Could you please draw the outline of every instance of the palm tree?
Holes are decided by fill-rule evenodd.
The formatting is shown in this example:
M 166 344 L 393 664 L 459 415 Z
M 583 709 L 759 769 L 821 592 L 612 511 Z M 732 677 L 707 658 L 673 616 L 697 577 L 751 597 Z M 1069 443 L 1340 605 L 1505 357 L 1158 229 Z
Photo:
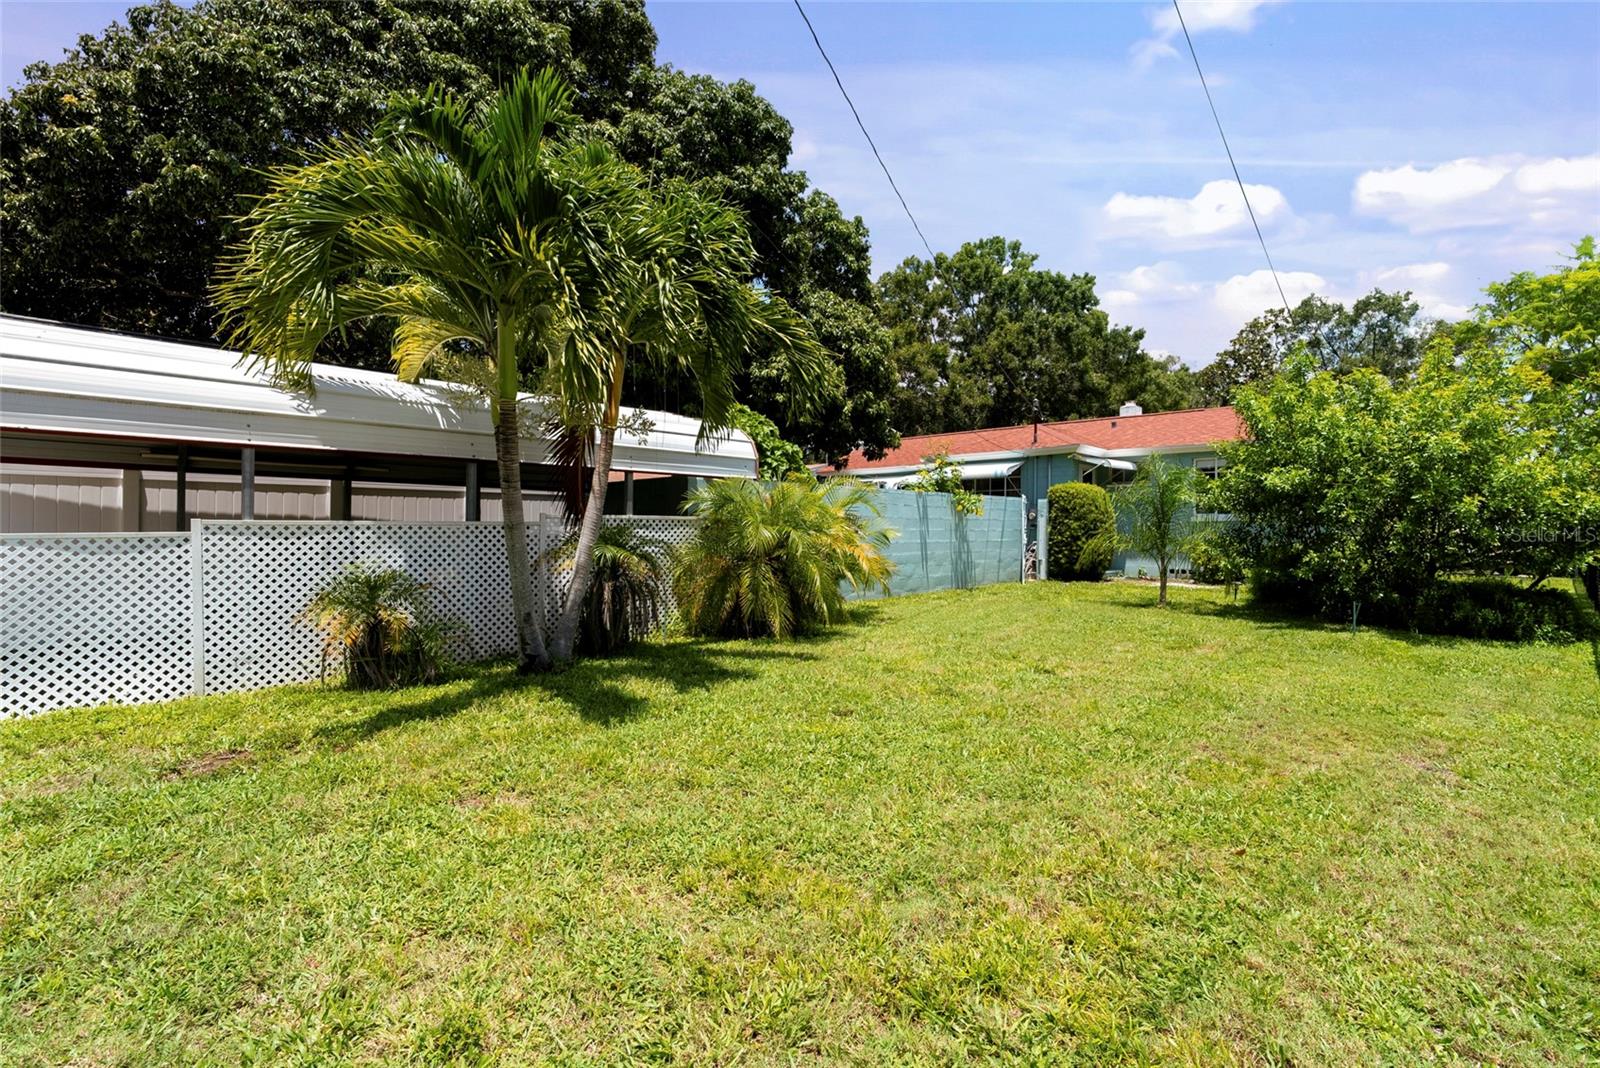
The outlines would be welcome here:
M 584 654 L 601 655 L 616 651 L 656 629 L 664 621 L 669 574 L 670 545 L 662 539 L 651 537 L 628 523 L 603 524 L 594 549 L 593 577 L 583 609 L 579 643 Z M 548 555 L 559 570 L 572 571 L 576 560 L 577 531 L 573 532 Z
M 324 670 L 330 654 L 337 654 L 343 661 L 346 685 L 359 689 L 373 689 L 435 681 L 448 660 L 448 644 L 456 626 L 436 615 L 428 604 L 428 587 L 399 570 L 357 562 L 317 593 L 300 616 L 322 633 Z
M 894 567 L 884 554 L 894 533 L 880 522 L 872 490 L 856 480 L 837 478 L 820 483 L 807 472 L 770 485 L 742 480 L 723 480 L 692 493 L 685 509 L 701 519 L 694 538 L 675 559 L 675 591 L 686 626 L 692 633 L 787 636 L 837 621 L 845 610 L 842 582 L 858 590 L 887 585 Z
M 1114 504 L 1124 532 L 1118 537 L 1125 548 L 1155 558 L 1157 563 L 1159 586 L 1158 605 L 1167 605 L 1168 570 L 1173 560 L 1189 550 L 1195 542 L 1193 469 L 1168 463 L 1158 454 L 1153 453 L 1139 464 L 1134 480 L 1114 494 Z
M 524 670 L 549 664 L 541 623 L 535 616 L 522 497 L 518 393 L 524 375 L 550 365 L 579 380 L 605 377 L 607 352 L 596 346 L 583 317 L 602 303 L 582 297 L 610 267 L 612 226 L 636 213 L 638 172 L 616 160 L 603 143 L 569 141 L 558 136 L 572 121 L 572 91 L 553 71 L 515 76 L 500 94 L 475 109 L 441 89 L 398 100 L 374 137 L 329 145 L 306 166 L 274 171 L 267 190 L 244 219 L 241 244 L 223 263 L 215 291 L 226 339 L 290 383 L 308 384 L 307 366 L 326 336 L 353 323 L 378 317 L 395 323 L 393 358 L 400 378 L 413 380 L 429 369 L 476 387 L 490 401 L 520 661 Z
M 800 410 L 832 371 L 808 327 L 781 298 L 750 284 L 755 253 L 743 220 L 736 210 L 689 185 L 670 183 L 640 190 L 631 215 L 614 216 L 609 269 L 596 275 L 594 288 L 584 294 L 584 323 L 605 355 L 599 376 L 593 360 L 554 364 L 548 391 L 561 398 L 564 424 L 594 435 L 592 482 L 576 540 L 573 581 L 552 637 L 552 654 L 557 661 L 570 658 L 586 603 L 621 413 L 620 404 L 627 368 L 642 361 L 695 381 L 699 390 L 702 440 L 729 428 L 735 416 L 734 382 L 750 351 L 759 343 L 788 362 L 792 405 Z

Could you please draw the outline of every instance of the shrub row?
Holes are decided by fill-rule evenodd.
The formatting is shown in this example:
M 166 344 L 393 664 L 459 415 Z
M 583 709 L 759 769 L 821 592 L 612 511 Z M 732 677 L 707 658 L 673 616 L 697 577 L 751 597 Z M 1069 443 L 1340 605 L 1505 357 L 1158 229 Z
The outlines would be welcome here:
M 1502 578 L 1443 579 L 1418 594 L 1414 607 L 1407 610 L 1395 599 L 1363 605 L 1358 618 L 1359 623 L 1407 629 L 1422 633 L 1481 639 L 1561 643 L 1600 637 L 1600 617 L 1581 603 L 1577 595 L 1559 587 L 1532 588 Z M 1253 600 L 1296 613 L 1332 619 L 1332 613 L 1321 607 L 1331 601 L 1304 583 L 1276 582 L 1256 574 L 1250 583 Z

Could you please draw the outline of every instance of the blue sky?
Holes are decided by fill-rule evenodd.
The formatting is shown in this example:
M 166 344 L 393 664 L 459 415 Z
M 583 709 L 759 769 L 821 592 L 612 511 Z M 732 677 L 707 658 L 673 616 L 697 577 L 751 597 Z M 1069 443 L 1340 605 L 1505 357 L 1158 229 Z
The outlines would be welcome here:
M 1377 285 L 1411 289 L 1437 315 L 1459 315 L 1486 283 L 1518 269 L 1552 267 L 1580 234 L 1600 229 L 1600 4 L 1198 2 L 1183 8 L 1289 298 L 1314 290 L 1347 300 Z M 1102 300 L 1118 321 L 1146 327 L 1148 346 L 1201 365 L 1250 317 L 1277 301 L 1170 8 L 1157 4 L 811 3 L 807 9 L 930 242 L 940 251 L 995 232 L 1020 240 L 1049 267 L 1097 274 Z M 922 251 L 791 4 L 654 2 L 648 8 L 660 36 L 658 59 L 687 70 L 752 81 L 795 126 L 793 163 L 871 227 L 877 270 Z M 124 10 L 118 3 L 27 4 L 0 4 L 4 83 L 14 86 L 26 61 L 57 57 L 77 33 L 98 30 Z

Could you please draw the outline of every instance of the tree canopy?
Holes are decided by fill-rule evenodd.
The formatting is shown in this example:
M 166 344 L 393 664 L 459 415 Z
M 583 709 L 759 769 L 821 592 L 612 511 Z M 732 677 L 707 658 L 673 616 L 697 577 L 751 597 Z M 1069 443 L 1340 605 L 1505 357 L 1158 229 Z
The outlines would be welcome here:
M 301 161 L 315 145 L 372 128 L 396 91 L 438 85 L 477 100 L 491 93 L 498 80 L 526 67 L 554 67 L 576 87 L 580 113 L 595 120 L 620 116 L 641 68 L 653 56 L 654 33 L 640 6 L 623 0 L 581 0 L 544 6 L 501 0 L 455 6 L 411 0 L 368 0 L 334 5 L 277 3 L 272 0 L 205 0 L 189 9 L 166 2 L 137 7 L 97 37 L 85 36 L 64 60 L 30 65 L 25 83 L 0 105 L 0 138 L 6 145 L 0 183 L 8 264 L 3 283 L 3 304 L 12 312 L 197 340 L 211 339 L 216 322 L 206 287 L 252 196 L 264 192 L 266 168 Z M 383 349 L 375 344 L 356 351 L 370 360 Z
M 1349 306 L 1314 294 L 1305 298 L 1289 312 L 1276 307 L 1249 321 L 1215 360 L 1196 374 L 1195 381 L 1201 402 L 1210 405 L 1229 404 L 1239 387 L 1270 378 L 1283 367 L 1291 353 L 1304 348 L 1316 369 L 1343 374 L 1359 368 L 1371 368 L 1395 381 L 1415 373 L 1431 329 L 1410 292 L 1387 292 L 1376 288 Z
M 756 250 L 752 278 L 806 315 L 838 357 L 822 398 L 805 416 L 795 415 L 796 370 L 774 346 L 759 351 L 737 386 L 742 397 L 816 457 L 839 456 L 859 445 L 875 452 L 896 441 L 885 395 L 893 383 L 886 343 L 872 310 L 867 228 L 789 166 L 791 127 L 747 82 L 728 83 L 654 66 L 655 34 L 640 0 L 575 0 L 539 4 L 500 0 L 455 5 L 422 0 L 354 0 L 336 5 L 284 4 L 267 0 L 202 0 L 191 8 L 163 2 L 139 7 L 57 63 L 30 65 L 25 83 L 0 104 L 0 217 L 8 260 L 0 300 L 10 312 L 195 340 L 212 339 L 217 319 L 206 288 L 251 199 L 265 191 L 267 169 L 306 160 L 320 145 L 370 132 L 394 95 L 439 86 L 469 103 L 483 101 L 518 70 L 551 67 L 575 88 L 573 107 L 588 136 L 607 141 L 654 180 L 695 179 L 745 213 Z M 333 342 L 321 358 L 372 367 L 387 366 L 391 324 L 378 319 Z M 696 412 L 693 386 L 670 371 L 632 382 L 627 401 Z
M 912 257 L 878 279 L 877 288 L 899 387 L 893 398 L 891 421 L 904 434 L 935 433 L 998 425 L 1105 415 L 1131 399 L 1152 412 L 1185 407 L 1191 398 L 1190 373 L 1171 360 L 1158 360 L 1142 350 L 1143 330 L 1113 325 L 1097 299 L 1094 276 L 1037 269 L 1037 256 L 1024 250 L 1020 242 L 993 237 L 965 244 L 954 254 L 937 253 L 931 261 Z

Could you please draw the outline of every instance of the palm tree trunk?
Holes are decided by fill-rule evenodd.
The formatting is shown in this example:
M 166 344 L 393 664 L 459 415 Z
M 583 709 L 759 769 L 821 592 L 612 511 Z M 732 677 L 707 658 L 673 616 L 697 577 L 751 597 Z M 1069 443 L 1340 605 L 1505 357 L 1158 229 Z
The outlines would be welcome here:
M 525 517 L 522 502 L 521 456 L 514 344 L 509 330 L 502 324 L 497 337 L 497 360 L 500 383 L 494 421 L 494 436 L 501 492 L 502 522 L 506 547 L 518 649 L 518 670 L 524 673 L 548 668 L 550 661 L 544 642 L 542 623 L 536 615 Z
M 522 506 L 521 459 L 516 400 L 500 399 L 495 424 L 495 439 L 501 489 L 502 519 L 511 582 L 512 602 L 516 625 L 519 670 L 526 672 L 549 666 L 549 657 L 545 647 L 541 622 L 536 616 L 525 515 Z
M 571 660 L 594 570 L 594 556 L 602 525 L 612 463 L 623 376 L 623 357 L 619 355 L 616 361 L 604 416 L 596 444 L 590 493 L 583 511 L 575 550 L 571 583 L 552 640 L 552 656 L 558 663 Z
M 1158 560 L 1159 581 L 1158 605 L 1163 606 L 1167 604 L 1168 562 L 1165 558 Z

